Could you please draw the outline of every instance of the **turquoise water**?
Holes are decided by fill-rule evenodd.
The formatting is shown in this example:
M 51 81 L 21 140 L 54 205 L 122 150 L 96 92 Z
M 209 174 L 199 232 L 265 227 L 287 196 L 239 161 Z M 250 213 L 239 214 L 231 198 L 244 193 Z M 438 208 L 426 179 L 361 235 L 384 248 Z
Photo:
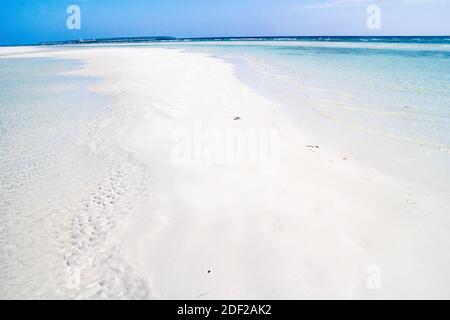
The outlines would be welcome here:
M 122 257 L 115 246 L 117 228 L 123 225 L 123 219 L 145 196 L 145 169 L 116 143 L 114 135 L 127 120 L 127 113 L 113 107 L 109 99 L 88 89 L 99 80 L 67 73 L 81 68 L 78 62 L 69 60 L 33 58 L 11 59 L 0 59 L 0 299 L 100 299 L 126 297 L 143 299 L 147 294 L 145 284 Z M 97 286 L 92 290 L 93 282 Z
M 204 52 L 227 59 L 241 59 L 256 68 L 274 81 L 283 82 L 296 90 L 308 101 L 308 105 L 324 117 L 351 127 L 383 135 L 395 139 L 423 145 L 436 150 L 450 151 L 450 37 L 419 38 L 415 37 L 403 38 L 351 38 L 322 38 L 322 40 L 300 38 L 290 42 L 285 39 L 253 41 L 234 41 L 219 39 L 215 41 L 188 41 L 165 44 L 166 47 L 179 48 Z
M 316 42 L 349 42 L 356 43 L 360 42 L 379 43 L 407 43 L 450 44 L 450 36 L 381 36 L 377 37 L 369 36 L 286 36 L 254 37 L 216 37 L 194 38 L 185 38 L 167 37 L 163 36 L 161 37 L 129 37 L 115 38 L 93 39 L 89 39 L 53 42 L 48 44 L 84 44 L 88 43 L 93 44 L 127 43 L 155 43 L 178 42 L 196 43 L 197 42 L 234 42 L 251 41 L 255 42 L 268 41 L 275 42 L 288 41 L 303 42 L 301 41 Z
M 56 196 L 70 189 L 76 181 L 81 181 L 93 166 L 94 161 L 86 148 L 81 146 L 80 141 L 89 131 L 87 124 L 106 111 L 104 99 L 87 91 L 87 87 L 93 79 L 63 75 L 79 65 L 75 62 L 52 59 L 0 59 L 0 158 L 1 162 L 0 173 L 0 214 L 14 214 L 26 212 L 40 196 L 52 194 Z

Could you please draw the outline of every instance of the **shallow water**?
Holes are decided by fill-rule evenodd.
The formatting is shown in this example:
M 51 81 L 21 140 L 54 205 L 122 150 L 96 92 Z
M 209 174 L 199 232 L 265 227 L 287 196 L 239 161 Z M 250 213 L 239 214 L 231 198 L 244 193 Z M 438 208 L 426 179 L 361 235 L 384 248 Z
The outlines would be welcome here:
M 87 130 L 83 127 L 89 120 L 106 112 L 105 100 L 96 95 L 87 93 L 86 87 L 91 80 L 86 78 L 62 76 L 62 72 L 68 71 L 76 67 L 76 63 L 59 60 L 43 59 L 0 59 L 0 131 L 1 167 L 0 184 L 1 214 L 12 214 L 23 206 L 28 205 L 41 193 L 49 193 L 51 188 L 63 189 L 72 183 L 73 177 L 91 173 L 85 172 L 85 168 L 92 168 L 95 161 L 89 155 L 86 149 L 79 145 L 78 140 Z
M 0 164 L 0 298 L 95 298 L 146 297 L 147 290 L 133 270 L 121 257 L 110 234 L 120 229 L 122 219 L 128 214 L 143 195 L 145 190 L 143 186 L 144 169 L 113 143 L 112 136 L 119 123 L 125 121 L 125 117 L 115 115 L 106 98 L 90 91 L 89 86 L 99 80 L 86 77 L 69 76 L 65 73 L 81 66 L 77 62 L 53 59 L 0 59 Z
M 332 41 L 314 41 L 302 39 L 294 41 L 225 41 L 184 42 L 133 45 L 137 47 L 157 46 L 205 53 L 234 64 L 235 72 L 242 82 L 262 95 L 279 102 L 282 108 L 310 141 L 310 145 L 320 145 L 323 151 L 360 161 L 371 168 L 411 183 L 418 183 L 446 193 L 450 192 L 450 104 L 450 38 L 428 38 L 368 39 L 360 40 L 339 38 Z
M 189 42 L 166 44 L 166 47 L 175 47 L 204 52 L 228 59 L 243 59 L 269 77 L 293 86 L 308 99 L 308 104 L 325 117 L 357 128 L 379 133 L 392 138 L 428 146 L 433 149 L 450 151 L 450 41 L 446 38 L 394 38 L 385 39 L 342 39 L 338 38 L 327 41 L 308 41 L 302 38 L 295 41 L 227 41 Z

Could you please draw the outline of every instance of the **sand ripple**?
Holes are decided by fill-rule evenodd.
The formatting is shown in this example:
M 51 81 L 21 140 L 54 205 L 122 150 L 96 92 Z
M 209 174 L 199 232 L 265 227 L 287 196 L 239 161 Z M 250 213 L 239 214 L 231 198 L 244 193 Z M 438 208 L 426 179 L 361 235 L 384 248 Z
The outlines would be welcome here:
M 137 207 L 146 196 L 146 168 L 117 146 L 114 135 L 132 114 L 132 109 L 125 112 L 111 108 L 95 117 L 81 122 L 81 127 L 65 125 L 66 130 L 60 130 L 51 114 L 39 112 L 29 113 L 12 127 L 1 126 L 4 134 L 0 138 L 2 164 L 0 190 L 0 298 L 5 299 L 23 298 L 28 299 L 68 298 L 81 299 L 141 299 L 149 296 L 150 292 L 133 267 L 123 259 L 117 240 L 128 214 Z M 24 124 L 38 119 L 49 127 L 33 131 Z

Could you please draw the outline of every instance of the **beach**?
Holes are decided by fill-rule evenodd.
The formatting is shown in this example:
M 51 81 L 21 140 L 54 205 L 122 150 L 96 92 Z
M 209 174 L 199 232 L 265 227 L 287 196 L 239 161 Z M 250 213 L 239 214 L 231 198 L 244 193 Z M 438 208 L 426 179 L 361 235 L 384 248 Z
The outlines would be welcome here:
M 377 134 L 376 129 L 364 131 L 348 127 L 336 129 L 330 121 L 337 115 L 311 109 L 305 97 L 314 85 L 285 93 L 283 82 L 271 82 L 274 72 L 259 80 L 247 69 L 217 55 L 182 47 L 108 45 L 90 46 L 73 46 L 0 48 L 0 61 L 11 59 L 45 59 L 77 62 L 69 69 L 57 73 L 62 77 L 83 77 L 83 83 L 75 86 L 90 96 L 73 95 L 102 107 L 91 117 L 92 106 L 88 105 L 70 131 L 56 130 L 51 135 L 62 137 L 60 147 L 46 152 L 42 146 L 31 145 L 45 154 L 31 154 L 37 158 L 48 157 L 46 164 L 27 165 L 31 178 L 42 166 L 44 174 L 30 194 L 22 193 L 23 187 L 35 180 L 25 177 L 21 184 L 15 184 L 20 172 L 10 174 L 13 187 L 0 189 L 2 202 L 0 248 L 0 298 L 117 299 L 405 299 L 450 297 L 450 187 L 448 183 L 448 147 L 443 140 L 433 143 L 414 143 L 395 134 Z M 6 128 L 9 152 L 5 163 L 14 163 L 27 153 L 28 145 L 15 142 L 16 133 Z M 68 150 L 65 144 L 73 146 L 73 155 L 52 165 L 50 161 Z M 330 95 L 319 91 L 322 105 L 330 104 Z M 70 112 L 62 121 L 75 121 Z M 45 137 L 50 147 L 56 144 Z M 418 141 L 426 141 L 425 133 Z

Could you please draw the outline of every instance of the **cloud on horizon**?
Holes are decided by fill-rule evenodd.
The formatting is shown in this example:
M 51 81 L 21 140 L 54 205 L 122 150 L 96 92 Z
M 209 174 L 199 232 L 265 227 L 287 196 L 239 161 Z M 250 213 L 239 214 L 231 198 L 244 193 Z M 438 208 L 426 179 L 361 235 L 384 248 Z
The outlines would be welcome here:
M 325 0 L 320 2 L 314 1 L 309 1 L 309 3 L 304 4 L 297 6 L 297 8 L 308 9 L 317 9 L 339 7 L 353 7 L 374 5 L 412 5 L 446 4 L 450 4 L 450 0 Z

